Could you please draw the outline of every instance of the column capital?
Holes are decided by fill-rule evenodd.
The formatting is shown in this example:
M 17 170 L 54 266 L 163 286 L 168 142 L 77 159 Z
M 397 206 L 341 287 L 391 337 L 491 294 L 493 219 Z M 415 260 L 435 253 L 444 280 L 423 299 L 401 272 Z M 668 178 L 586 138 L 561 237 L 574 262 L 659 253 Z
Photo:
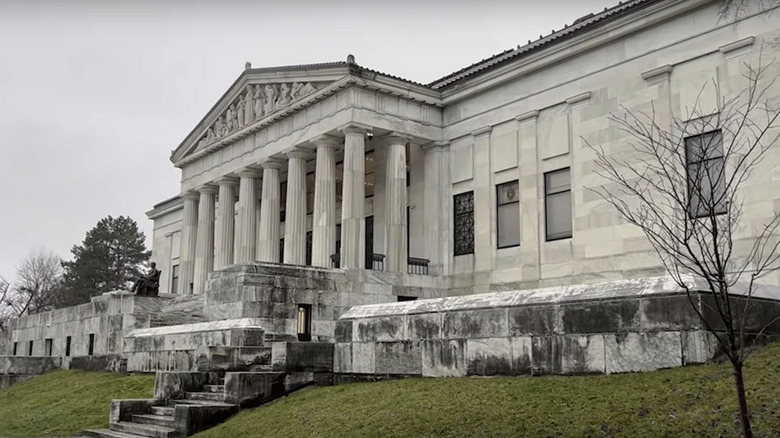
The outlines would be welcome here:
M 311 140 L 317 147 L 318 149 L 322 147 L 329 147 L 333 148 L 343 143 L 343 139 L 342 138 L 329 135 L 321 135 L 316 137 Z
M 283 169 L 285 164 L 282 160 L 274 158 L 267 158 L 259 162 L 260 166 L 265 170 L 273 169 L 278 170 Z
M 388 145 L 395 144 L 399 144 L 406 145 L 413 137 L 409 135 L 402 133 L 393 131 L 386 135 L 386 139 Z
M 312 154 L 309 150 L 299 147 L 294 147 L 294 148 L 285 152 L 285 153 L 289 159 L 294 159 L 299 158 L 305 160 L 311 158 Z
M 190 200 L 199 200 L 200 194 L 198 191 L 195 191 L 191 190 L 181 194 L 181 198 L 185 199 L 185 200 L 189 199 Z
M 199 193 L 204 194 L 216 194 L 218 191 L 218 187 L 211 184 L 204 184 L 197 189 Z
M 219 186 L 237 186 L 239 182 L 238 178 L 228 176 L 224 176 L 217 179 L 216 182 Z
M 338 130 L 346 134 L 360 134 L 365 135 L 369 131 L 373 129 L 370 125 L 368 125 L 356 122 L 351 122 L 342 126 Z
M 237 174 L 242 178 L 258 178 L 262 175 L 258 169 L 248 167 L 238 171 Z
M 427 143 L 421 146 L 424 153 L 425 154 L 442 151 L 448 149 L 450 145 L 450 141 L 446 140 L 440 141 L 435 141 Z

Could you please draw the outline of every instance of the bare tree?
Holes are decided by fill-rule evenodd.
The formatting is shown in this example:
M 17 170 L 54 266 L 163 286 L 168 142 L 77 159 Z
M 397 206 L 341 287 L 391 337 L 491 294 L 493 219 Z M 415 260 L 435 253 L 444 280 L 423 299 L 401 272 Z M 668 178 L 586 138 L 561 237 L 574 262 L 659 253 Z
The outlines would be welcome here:
M 780 6 L 780 0 L 721 0 L 718 9 L 718 14 L 721 20 L 738 19 L 748 14 L 753 10 L 765 10 L 779 6 Z
M 52 309 L 62 289 L 62 269 L 60 259 L 52 253 L 41 250 L 35 250 L 23 259 L 17 269 L 17 278 L 8 295 L 5 299 L 6 304 L 12 308 L 15 317 L 47 311 Z
M 5 280 L 1 275 L 0 277 L 0 332 L 6 331 L 7 327 L 7 321 L 14 317 L 14 313 L 9 301 L 6 300 L 9 298 L 10 287 L 10 283 Z
M 703 324 L 713 334 L 731 364 L 743 434 L 752 437 L 742 372 L 746 354 L 746 329 L 750 300 L 758 285 L 757 281 L 777 270 L 780 259 L 780 212 L 771 207 L 759 226 L 755 217 L 746 218 L 743 203 L 752 177 L 762 175 L 760 164 L 770 150 L 780 148 L 778 125 L 779 109 L 771 105 L 772 99 L 777 104 L 776 76 L 772 74 L 771 65 L 761 65 L 761 55 L 756 65 L 745 64 L 745 88 L 735 96 L 719 99 L 715 113 L 703 111 L 700 104 L 704 87 L 684 118 L 655 112 L 655 103 L 645 112 L 622 108 L 621 113 L 610 115 L 610 121 L 630 137 L 628 148 L 618 153 L 609 153 L 603 148 L 589 145 L 596 155 L 597 173 L 609 181 L 603 186 L 589 189 L 598 194 L 615 209 L 625 221 L 641 229 L 660 258 L 665 270 L 686 293 Z M 704 294 L 714 311 L 707 319 L 694 299 L 699 294 Z M 704 285 L 703 290 L 692 291 L 691 275 Z M 715 82 L 716 96 L 721 95 Z

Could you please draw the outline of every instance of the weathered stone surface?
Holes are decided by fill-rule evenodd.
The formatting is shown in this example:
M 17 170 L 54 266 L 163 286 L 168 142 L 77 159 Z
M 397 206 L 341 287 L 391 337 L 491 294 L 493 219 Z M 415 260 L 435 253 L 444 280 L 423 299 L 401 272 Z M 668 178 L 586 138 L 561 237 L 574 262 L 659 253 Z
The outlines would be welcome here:
M 409 375 L 414 374 L 418 375 L 422 374 L 422 349 L 420 345 L 420 341 L 401 341 L 399 342 L 380 342 L 376 344 L 375 361 L 376 359 L 376 373 L 381 374 L 402 374 Z
M 283 343 L 286 348 L 286 358 L 284 371 L 291 372 L 332 372 L 334 360 L 334 344 L 330 343 L 296 342 L 288 342 Z
M 229 372 L 225 374 L 225 396 L 224 400 L 226 403 L 237 404 L 246 407 L 254 406 L 280 396 L 285 393 L 284 373 L 254 372 Z
M 684 294 L 669 296 L 654 296 L 645 298 L 641 300 L 641 326 L 643 331 L 672 330 L 687 330 L 696 329 L 701 326 L 701 321 L 695 311 L 694 306 L 699 307 L 699 294 L 694 294 L 690 299 Z
M 682 356 L 682 365 L 699 364 L 703 364 L 713 359 L 717 351 L 721 348 L 716 336 L 706 330 L 698 330 L 694 331 L 685 331 L 681 332 Z
M 563 326 L 563 333 L 579 333 L 583 334 L 596 333 L 610 333 L 636 331 L 640 330 L 639 300 L 634 298 L 629 300 L 585 302 L 561 305 L 560 309 Z
M 209 374 L 205 372 L 157 372 L 155 377 L 154 394 L 154 399 L 161 400 L 183 398 L 186 392 L 191 392 L 200 391 L 204 384 L 207 384 L 209 380 Z
M 352 373 L 357 373 L 372 374 L 376 372 L 375 343 L 361 342 L 351 343 Z
M 557 306 L 553 305 L 539 305 L 541 306 L 517 307 L 512 307 L 508 309 L 509 326 L 509 336 L 537 335 L 550 335 L 556 332 L 557 320 Z
M 404 331 L 405 327 L 402 318 L 374 318 L 366 320 L 356 320 L 354 323 L 353 339 L 359 342 L 380 342 L 401 340 L 405 339 Z
M 512 345 L 509 338 L 485 338 L 481 339 L 467 339 L 467 351 L 468 375 L 508 375 L 513 374 L 512 367 L 513 360 L 512 355 Z
M 512 359 L 512 366 L 513 374 L 532 374 L 533 368 L 533 346 L 532 339 L 529 335 L 522 337 L 515 337 L 511 338 Z
M 445 377 L 452 376 L 454 377 L 467 375 L 468 370 L 466 353 L 467 347 L 466 340 L 425 340 L 421 342 L 422 348 L 422 375 L 428 377 Z
M 643 371 L 674 367 L 682 365 L 680 332 L 653 332 L 649 333 L 604 334 L 604 346 L 606 350 L 606 370 L 608 374 L 615 373 Z
M 562 363 L 561 369 L 564 374 L 578 374 L 601 373 L 605 373 L 605 353 L 604 340 L 602 335 L 591 335 L 589 336 L 564 336 L 560 338 L 562 342 L 562 351 L 561 355 Z
M 437 339 L 441 338 L 442 320 L 442 314 L 423 314 L 421 315 L 410 315 L 405 318 L 406 324 L 406 338 L 412 340 L 424 340 Z
M 498 337 L 502 336 L 507 337 L 508 333 L 507 309 L 497 308 L 499 309 L 486 309 L 470 311 L 449 312 L 444 314 L 443 319 L 443 324 L 442 337 L 446 339 L 459 339 L 482 338 Z

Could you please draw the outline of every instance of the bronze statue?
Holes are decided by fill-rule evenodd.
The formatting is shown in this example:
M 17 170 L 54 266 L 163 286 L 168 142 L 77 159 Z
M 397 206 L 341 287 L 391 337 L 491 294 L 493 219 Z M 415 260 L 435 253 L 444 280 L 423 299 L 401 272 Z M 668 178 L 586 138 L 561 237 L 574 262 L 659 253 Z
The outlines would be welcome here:
M 153 296 L 157 296 L 159 292 L 159 282 L 161 271 L 156 269 L 156 262 L 151 262 L 150 269 L 147 274 L 142 277 L 137 279 L 130 291 L 135 293 L 138 295 Z

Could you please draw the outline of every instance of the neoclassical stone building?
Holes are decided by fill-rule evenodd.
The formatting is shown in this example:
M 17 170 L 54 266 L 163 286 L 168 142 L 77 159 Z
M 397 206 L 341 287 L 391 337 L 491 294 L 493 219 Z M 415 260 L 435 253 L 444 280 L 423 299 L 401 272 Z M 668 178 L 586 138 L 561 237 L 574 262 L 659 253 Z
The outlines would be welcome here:
M 246 68 L 170 157 L 182 174 L 181 195 L 156 205 L 147 215 L 154 221 L 153 253 L 165 279 L 160 292 L 202 294 L 209 273 L 236 262 L 261 261 L 327 267 L 376 269 L 404 274 L 437 276 L 451 295 L 640 277 L 663 273 L 657 258 L 638 230 L 620 221 L 616 213 L 587 188 L 604 183 L 595 173 L 594 155 L 584 141 L 617 151 L 627 147 L 627 137 L 608 121 L 608 115 L 624 108 L 643 111 L 653 101 L 660 117 L 683 116 L 700 95 L 702 110 L 714 107 L 715 99 L 739 92 L 744 62 L 756 62 L 761 45 L 765 56 L 776 56 L 780 25 L 766 13 L 747 13 L 738 23 L 718 20 L 717 1 L 634 0 L 580 19 L 561 30 L 469 66 L 426 85 L 362 67 L 351 55 L 345 62 L 266 68 Z M 765 175 L 749 184 L 757 189 L 744 198 L 751 221 L 765 219 L 780 203 L 780 158 L 773 152 L 756 172 Z

